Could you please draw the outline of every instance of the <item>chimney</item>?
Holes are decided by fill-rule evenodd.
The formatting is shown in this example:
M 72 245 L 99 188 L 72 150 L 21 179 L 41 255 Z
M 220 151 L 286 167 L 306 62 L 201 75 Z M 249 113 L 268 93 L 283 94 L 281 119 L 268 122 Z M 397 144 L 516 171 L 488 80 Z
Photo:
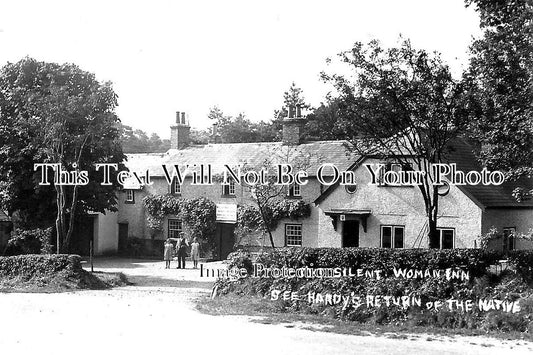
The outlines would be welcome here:
M 288 110 L 288 118 L 293 119 L 291 118 L 295 118 L 295 106 L 293 105 L 289 105 Z
M 283 129 L 282 140 L 284 145 L 297 145 L 301 143 L 301 137 L 303 125 L 304 125 L 306 120 L 302 117 L 301 112 L 301 107 L 298 105 L 290 105 L 288 108 L 288 117 L 283 120 Z
M 171 126 L 171 149 L 182 149 L 188 146 L 190 142 L 189 134 L 190 130 L 190 126 L 186 120 L 186 116 L 185 112 L 181 112 L 177 111 L 176 114 L 176 124 Z
M 218 135 L 218 124 L 216 123 L 214 123 L 212 127 L 212 133 L 210 139 L 210 143 L 214 143 L 216 144 L 221 143 L 221 137 L 219 133 Z

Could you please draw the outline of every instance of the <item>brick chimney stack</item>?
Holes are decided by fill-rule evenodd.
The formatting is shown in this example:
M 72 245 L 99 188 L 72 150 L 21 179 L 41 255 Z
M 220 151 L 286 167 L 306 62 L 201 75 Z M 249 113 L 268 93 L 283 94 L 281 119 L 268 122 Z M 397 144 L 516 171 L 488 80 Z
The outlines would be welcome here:
M 176 124 L 171 126 L 171 149 L 182 149 L 188 146 L 190 142 L 190 138 L 189 135 L 190 131 L 190 127 L 188 122 L 186 118 L 186 113 L 177 111 L 176 114 Z
M 288 108 L 288 117 L 283 120 L 283 132 L 282 137 L 283 144 L 288 145 L 297 145 L 301 143 L 301 137 L 303 125 L 304 125 L 306 120 L 302 117 L 301 108 L 299 105 L 290 105 Z
M 218 124 L 216 123 L 215 122 L 212 126 L 212 133 L 210 137 L 209 138 L 209 142 L 212 143 L 217 144 L 221 143 L 221 137 L 219 133 L 218 132 Z

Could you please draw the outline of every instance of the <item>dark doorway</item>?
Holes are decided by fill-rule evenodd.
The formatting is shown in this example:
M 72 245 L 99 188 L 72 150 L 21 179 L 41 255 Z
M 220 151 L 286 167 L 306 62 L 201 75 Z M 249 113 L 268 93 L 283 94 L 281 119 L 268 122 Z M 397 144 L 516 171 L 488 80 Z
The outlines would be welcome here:
M 217 223 L 217 246 L 216 251 L 218 255 L 218 259 L 223 260 L 227 258 L 228 254 L 232 252 L 234 245 L 235 241 L 234 232 L 235 227 L 233 224 Z
M 92 240 L 94 243 L 94 224 L 96 216 L 83 216 L 78 219 L 72 237 L 70 252 L 76 254 L 83 256 L 88 256 L 90 253 L 90 245 Z
M 342 247 L 359 247 L 359 221 L 355 220 L 343 221 L 342 243 Z
M 122 254 L 126 253 L 127 246 L 128 232 L 128 224 L 126 223 L 119 223 L 118 226 L 118 251 L 121 255 Z

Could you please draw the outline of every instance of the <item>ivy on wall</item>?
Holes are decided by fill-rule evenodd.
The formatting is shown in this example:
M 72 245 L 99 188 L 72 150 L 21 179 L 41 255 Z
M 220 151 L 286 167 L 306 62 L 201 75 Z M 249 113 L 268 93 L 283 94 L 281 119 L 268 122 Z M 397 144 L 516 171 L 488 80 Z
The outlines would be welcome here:
M 265 206 L 265 214 L 271 230 L 274 230 L 277 226 L 280 220 L 287 218 L 295 220 L 302 218 L 309 217 L 311 213 L 311 208 L 309 204 L 301 200 L 291 200 L 283 199 L 273 201 L 269 205 Z
M 197 237 L 202 244 L 208 243 L 211 248 L 214 244 L 214 239 L 216 224 L 216 207 L 215 203 L 208 199 L 203 197 L 192 199 L 185 199 L 176 197 L 172 195 L 148 195 L 143 200 L 143 204 L 148 214 L 147 223 L 150 228 L 158 231 L 162 230 L 164 218 L 169 215 L 176 215 L 181 219 L 185 230 L 190 237 Z
M 309 204 L 301 200 L 274 200 L 264 207 L 264 221 L 257 206 L 249 205 L 242 205 L 238 206 L 237 224 L 235 231 L 237 238 L 236 243 L 245 237 L 254 233 L 261 232 L 263 235 L 267 230 L 266 222 L 270 230 L 275 230 L 281 220 L 287 218 L 294 220 L 309 217 L 311 213 L 311 208 Z
M 192 199 L 186 199 L 170 195 L 148 195 L 143 200 L 143 204 L 148 215 L 147 224 L 153 230 L 162 231 L 164 218 L 169 215 L 175 215 L 181 218 L 185 229 L 189 232 L 190 236 L 194 236 L 205 242 L 214 242 L 216 223 L 216 203 L 204 197 Z M 309 204 L 301 200 L 284 200 L 274 201 L 264 208 L 264 212 L 268 226 L 272 231 L 276 228 L 280 220 L 287 218 L 294 220 L 309 217 L 311 213 L 311 208 Z M 236 242 L 248 235 L 259 232 L 263 234 L 266 230 L 266 226 L 257 207 L 252 205 L 238 205 L 236 232 L 237 237 Z
M 207 241 L 212 248 L 214 246 L 214 242 L 216 226 L 216 206 L 214 202 L 204 197 L 201 197 L 193 199 L 183 199 L 181 204 L 182 210 L 181 216 L 183 222 L 193 237 L 194 235 L 202 241 Z
M 148 227 L 155 230 L 162 230 L 164 219 L 166 215 L 180 215 L 184 199 L 178 198 L 171 195 L 149 195 L 143 198 L 143 205 L 148 215 Z

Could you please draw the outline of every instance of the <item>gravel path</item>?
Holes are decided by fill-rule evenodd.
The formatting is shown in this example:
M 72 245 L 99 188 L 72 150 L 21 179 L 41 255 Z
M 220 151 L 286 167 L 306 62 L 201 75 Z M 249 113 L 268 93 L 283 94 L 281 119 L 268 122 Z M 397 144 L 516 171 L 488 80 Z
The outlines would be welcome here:
M 184 351 L 190 354 L 347 354 L 507 354 L 532 353 L 533 346 L 528 343 L 513 341 L 506 342 L 476 337 L 447 338 L 418 336 L 407 339 L 393 339 L 386 337 L 341 335 L 300 329 L 298 324 L 286 325 L 268 325 L 249 322 L 248 317 L 208 316 L 194 310 L 194 299 L 210 291 L 211 284 L 200 278 L 198 270 L 165 270 L 163 262 L 105 259 L 97 262 L 95 270 L 123 271 L 136 285 L 101 291 L 84 291 L 56 294 L 0 294 L 0 354 L 7 354 L 162 354 L 166 353 L 179 354 Z M 216 264 L 209 267 L 221 266 Z

